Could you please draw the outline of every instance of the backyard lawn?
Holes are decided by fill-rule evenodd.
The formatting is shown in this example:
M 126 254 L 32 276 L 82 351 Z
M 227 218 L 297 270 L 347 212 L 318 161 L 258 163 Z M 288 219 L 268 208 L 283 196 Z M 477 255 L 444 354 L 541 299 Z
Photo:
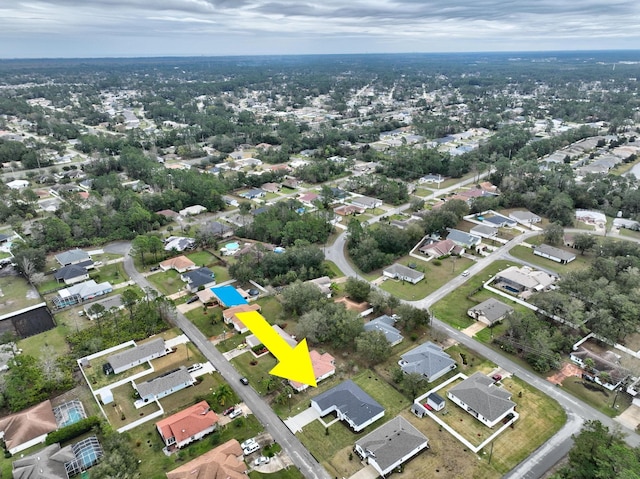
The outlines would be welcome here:
M 268 296 L 260 298 L 255 302 L 260 305 L 261 309 L 261 313 L 269 322 L 274 323 L 281 319 L 283 315 L 283 309 L 282 305 L 278 299 L 274 296 Z
M 16 346 L 26 355 L 30 355 L 37 358 L 41 358 L 46 348 L 51 348 L 46 351 L 50 352 L 57 357 L 65 355 L 69 352 L 69 348 L 65 338 L 67 328 L 59 326 L 50 330 L 18 341 Z
M 201 267 L 206 266 L 210 266 L 218 261 L 210 252 L 206 251 L 198 251 L 185 255 L 198 266 Z
M 113 285 L 129 280 L 128 275 L 124 272 L 124 263 L 120 262 L 102 266 L 96 269 L 90 271 L 90 278 L 95 280 L 98 283 L 106 281 L 110 282 Z
M 37 291 L 32 288 L 22 276 L 14 275 L 0 277 L 0 316 L 31 306 L 41 303 L 43 301 Z

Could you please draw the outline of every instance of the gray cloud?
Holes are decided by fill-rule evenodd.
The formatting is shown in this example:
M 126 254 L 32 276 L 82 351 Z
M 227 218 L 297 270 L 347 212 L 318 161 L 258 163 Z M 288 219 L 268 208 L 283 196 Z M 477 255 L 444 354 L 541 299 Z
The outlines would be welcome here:
M 0 6 L 0 57 L 25 56 L 51 56 L 50 49 L 76 51 L 86 45 L 86 55 L 113 55 L 119 38 L 137 38 L 139 42 L 128 42 L 133 54 L 159 54 L 182 47 L 185 54 L 289 53 L 313 53 L 351 51 L 426 51 L 522 49 L 640 48 L 640 35 L 637 25 L 640 14 L 640 3 L 635 0 L 536 0 L 300 0 L 41 0 L 18 2 Z M 25 42 L 25 38 L 40 40 Z M 194 37 L 201 41 L 194 45 Z

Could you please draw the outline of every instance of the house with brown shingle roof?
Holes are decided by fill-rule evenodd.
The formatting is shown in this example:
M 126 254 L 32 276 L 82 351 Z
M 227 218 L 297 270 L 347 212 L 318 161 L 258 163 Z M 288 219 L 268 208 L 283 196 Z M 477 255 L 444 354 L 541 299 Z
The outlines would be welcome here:
M 225 323 L 229 324 L 233 324 L 234 328 L 241 334 L 246 332 L 249 330 L 244 324 L 237 316 L 236 313 L 241 313 L 255 311 L 259 312 L 261 308 L 259 304 L 253 303 L 255 304 L 245 304 L 231 307 L 223 311 L 223 319 Z
M 168 259 L 158 264 L 163 271 L 167 271 L 173 269 L 179 273 L 183 273 L 188 270 L 195 269 L 196 267 L 195 263 L 185 256 L 181 255 L 176 257 Z
M 180 448 L 203 437 L 216 429 L 218 421 L 218 416 L 210 407 L 206 401 L 202 401 L 196 404 L 162 420 L 156 423 L 157 429 L 165 445 L 169 448 Z
M 167 479 L 246 479 L 247 467 L 243 459 L 243 452 L 237 439 L 232 439 L 189 462 L 171 471 L 166 473 Z
M 44 443 L 48 433 L 57 429 L 57 425 L 50 400 L 47 400 L 39 404 L 30 408 L 2 418 L 0 420 L 0 434 L 4 441 L 7 449 L 11 454 L 15 454 L 37 444 Z
M 421 246 L 419 250 L 422 253 L 430 256 L 435 258 L 439 258 L 448 254 L 452 253 L 456 246 L 456 244 L 451 240 L 446 239 L 440 241 L 434 242 Z

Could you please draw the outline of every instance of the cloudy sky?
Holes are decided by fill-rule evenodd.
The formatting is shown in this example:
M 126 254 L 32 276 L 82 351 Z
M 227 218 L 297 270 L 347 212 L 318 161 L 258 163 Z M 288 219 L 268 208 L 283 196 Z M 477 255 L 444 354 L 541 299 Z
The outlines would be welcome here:
M 0 0 L 0 58 L 207 55 L 409 52 L 640 49 L 640 2 L 635 0 L 125 0 Z

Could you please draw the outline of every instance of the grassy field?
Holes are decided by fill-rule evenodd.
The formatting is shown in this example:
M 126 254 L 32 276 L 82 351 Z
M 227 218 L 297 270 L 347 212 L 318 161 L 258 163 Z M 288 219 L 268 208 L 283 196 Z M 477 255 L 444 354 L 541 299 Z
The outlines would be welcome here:
M 426 262 L 418 260 L 409 256 L 405 256 L 396 262 L 404 265 L 415 264 L 417 271 L 424 272 L 425 278 L 415 285 L 410 283 L 401 281 L 388 279 L 380 285 L 382 289 L 401 299 L 410 300 L 417 300 L 425 297 L 438 289 L 473 264 L 471 260 L 464 258 L 451 257 L 441 260 L 441 264 L 437 265 L 432 262 Z M 383 273 L 379 272 L 378 277 Z
M 323 260 L 323 265 L 327 267 L 327 268 L 332 273 L 328 275 L 332 278 L 335 278 L 343 276 L 344 274 L 338 267 L 336 264 L 331 261 L 325 260 L 324 262 Z
M 227 327 L 223 322 L 221 317 L 222 313 L 219 307 L 212 308 L 208 308 L 207 312 L 205 315 L 203 308 L 198 308 L 188 311 L 185 315 L 204 335 L 210 338 L 220 335 Z
M 260 305 L 261 309 L 261 313 L 267 320 L 271 322 L 275 322 L 283 318 L 284 315 L 282 305 L 278 299 L 274 296 L 268 296 L 260 298 L 255 302 Z
M 148 276 L 147 278 L 163 295 L 170 295 L 180 291 L 185 284 L 180 278 L 180 274 L 174 270 L 170 270 L 165 272 L 159 272 Z
M 589 267 L 593 259 L 593 255 L 586 253 L 582 255 L 576 250 L 572 250 L 569 248 L 560 248 L 566 251 L 576 254 L 576 259 L 568 264 L 561 264 L 553 261 L 533 254 L 533 249 L 520 245 L 518 245 L 511 249 L 510 254 L 515 257 L 541 267 L 555 272 L 561 275 L 571 272 L 585 269 Z
M 217 283 L 222 283 L 227 281 L 231 279 L 231 278 L 226 267 L 215 265 L 216 266 L 211 266 L 210 269 L 214 272 L 215 278 Z
M 59 326 L 50 330 L 18 341 L 16 346 L 26 355 L 30 355 L 40 359 L 46 347 L 48 353 L 58 357 L 65 355 L 69 352 L 69 348 L 65 338 L 67 332 L 65 327 Z
M 185 255 L 199 267 L 206 266 L 210 266 L 218 261 L 217 258 L 207 251 L 198 251 Z
M 231 362 L 242 375 L 248 378 L 251 385 L 260 395 L 264 395 L 267 392 L 262 381 L 269 375 L 269 371 L 276 365 L 276 360 L 274 356 L 270 354 L 267 354 L 257 359 L 257 364 L 253 365 L 251 363 L 254 358 L 253 354 L 249 351 L 244 353 L 231 360 Z
M 28 283 L 22 276 L 12 275 L 0 277 L 0 316 L 6 314 L 40 303 L 43 301 L 39 295 Z
M 294 467 L 290 467 L 290 468 L 279 471 L 275 473 L 262 473 L 255 471 L 250 472 L 248 475 L 251 479 L 304 479 L 304 477 L 300 471 Z
M 589 382 L 577 377 L 569 377 L 563 381 L 562 386 L 564 389 L 593 407 L 610 417 L 615 417 L 631 405 L 631 397 L 626 394 L 619 394 L 615 400 L 616 408 L 612 407 L 616 393 L 608 390 L 598 384 Z
M 631 238 L 640 239 L 640 232 L 632 230 L 625 228 L 620 228 L 619 231 L 619 235 Z
M 129 280 L 128 276 L 124 270 L 124 264 L 121 262 L 102 266 L 90 272 L 90 278 L 99 283 L 102 282 L 107 281 L 113 284 L 117 284 Z

